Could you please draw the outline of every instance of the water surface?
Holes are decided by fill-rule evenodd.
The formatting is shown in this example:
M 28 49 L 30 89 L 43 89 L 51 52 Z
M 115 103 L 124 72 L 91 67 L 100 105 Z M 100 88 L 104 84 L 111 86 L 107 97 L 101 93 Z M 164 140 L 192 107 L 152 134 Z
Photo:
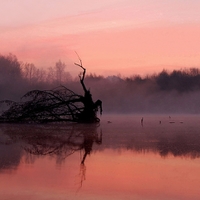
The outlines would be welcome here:
M 102 117 L 100 125 L 68 124 L 56 124 L 38 125 L 30 124 L 26 125 L 20 124 L 1 124 L 0 129 L 0 199 L 31 200 L 56 200 L 75 199 L 88 200 L 93 199 L 97 200 L 114 199 L 150 199 L 154 200 L 161 199 L 171 200 L 176 199 L 200 199 L 200 193 L 199 189 L 200 181 L 200 115 L 125 115 L 106 115 Z M 143 123 L 140 122 L 143 117 Z

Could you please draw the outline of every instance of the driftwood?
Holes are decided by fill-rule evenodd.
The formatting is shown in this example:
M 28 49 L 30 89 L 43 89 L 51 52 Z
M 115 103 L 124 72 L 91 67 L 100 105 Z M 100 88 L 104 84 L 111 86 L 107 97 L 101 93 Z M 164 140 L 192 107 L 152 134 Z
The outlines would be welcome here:
M 80 59 L 80 64 L 74 63 L 82 69 L 83 69 L 83 74 L 79 75 L 80 81 L 84 91 L 84 96 L 75 93 L 69 89 L 63 86 L 58 87 L 52 90 L 33 90 L 28 92 L 21 98 L 21 102 L 17 102 L 6 100 L 1 101 L 1 103 L 5 103 L 9 108 L 0 115 L 0 122 L 35 122 L 39 123 L 50 122 L 71 121 L 75 122 L 90 123 L 98 122 L 100 121 L 97 115 L 98 108 L 100 108 L 100 114 L 102 114 L 102 102 L 99 100 L 93 102 L 91 93 L 86 88 L 84 81 L 86 70 L 82 65 L 82 61 Z

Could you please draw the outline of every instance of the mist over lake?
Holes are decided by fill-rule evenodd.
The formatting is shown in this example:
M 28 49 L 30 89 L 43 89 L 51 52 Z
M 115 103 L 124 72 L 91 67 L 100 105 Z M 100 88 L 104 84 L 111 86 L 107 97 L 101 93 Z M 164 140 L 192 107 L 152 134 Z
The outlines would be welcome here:
M 115 75 L 106 77 L 95 74 L 87 74 L 85 78 L 85 82 L 92 94 L 94 100 L 101 99 L 103 103 L 103 109 L 105 113 L 168 113 L 193 113 L 195 114 L 200 113 L 200 108 L 199 104 L 200 100 L 200 72 L 198 68 L 185 68 L 178 70 L 168 71 L 164 69 L 159 73 L 142 76 L 135 74 L 131 74 L 130 77 L 123 77 L 119 75 Z M 79 81 L 79 77 L 72 77 L 70 73 L 70 68 L 65 63 L 60 60 L 52 67 L 45 70 L 35 66 L 33 63 L 24 63 L 23 61 L 19 61 L 15 55 L 0 55 L 0 99 L 3 100 L 7 99 L 19 102 L 25 93 L 31 90 L 45 90 L 52 89 L 61 85 L 66 87 L 78 94 L 82 94 L 83 92 Z

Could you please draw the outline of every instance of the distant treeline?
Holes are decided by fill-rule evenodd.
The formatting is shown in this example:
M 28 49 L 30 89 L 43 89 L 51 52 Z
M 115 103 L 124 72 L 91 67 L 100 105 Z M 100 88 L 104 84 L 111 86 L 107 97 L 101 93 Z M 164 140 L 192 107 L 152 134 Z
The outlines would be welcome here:
M 191 68 L 189 69 L 173 70 L 171 72 L 164 70 L 157 74 L 147 75 L 144 78 L 139 75 L 133 75 L 129 77 L 114 76 L 103 77 L 105 76 L 99 76 L 95 74 L 86 75 L 85 82 L 88 88 L 90 88 L 93 95 L 93 100 L 102 99 L 103 103 L 104 111 L 111 112 L 179 112 L 200 113 L 200 70 L 197 68 Z M 22 95 L 28 91 L 34 89 L 51 89 L 57 86 L 63 85 L 77 93 L 83 93 L 79 81 L 78 73 L 76 78 L 72 78 L 71 74 L 67 70 L 66 64 L 59 60 L 54 66 L 47 69 L 42 69 L 38 68 L 32 63 L 24 63 L 18 60 L 15 55 L 9 54 L 8 56 L 0 55 L 0 100 L 5 99 L 19 100 Z

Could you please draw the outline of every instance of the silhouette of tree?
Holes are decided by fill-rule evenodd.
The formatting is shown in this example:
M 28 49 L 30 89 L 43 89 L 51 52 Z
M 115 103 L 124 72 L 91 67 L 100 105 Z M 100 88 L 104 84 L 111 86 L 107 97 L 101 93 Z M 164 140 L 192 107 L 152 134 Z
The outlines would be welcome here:
M 102 114 L 102 101 L 100 100 L 95 101 L 97 102 L 93 102 L 92 96 L 90 92 L 90 90 L 86 89 L 85 83 L 84 82 L 86 71 L 86 69 L 82 66 L 82 62 L 80 58 L 79 57 L 80 64 L 75 63 L 75 65 L 76 65 L 83 69 L 83 73 L 79 75 L 80 81 L 81 84 L 84 92 L 84 96 L 80 97 L 80 101 L 84 104 L 84 108 L 83 110 L 78 116 L 79 121 L 86 122 L 92 122 L 99 121 L 99 120 L 96 115 L 97 110 L 98 112 L 98 106 L 100 109 L 100 114 Z
M 14 55 L 10 54 L 8 56 L 4 56 L 0 55 L 0 71 L 1 83 L 2 81 L 6 82 L 12 80 L 16 80 L 20 78 L 22 78 L 21 68 L 20 67 L 20 63 Z
M 0 117 L 0 122 L 31 122 L 29 121 L 38 122 L 66 121 L 83 122 L 92 123 L 100 121 L 97 115 L 98 107 L 100 107 L 100 112 L 102 115 L 102 102 L 99 100 L 93 103 L 92 96 L 89 90 L 87 90 L 85 86 L 84 81 L 86 70 L 82 65 L 81 59 L 81 64 L 74 63 L 83 69 L 83 74 L 79 76 L 80 78 L 80 82 L 82 86 L 85 93 L 84 96 L 76 94 L 69 89 L 63 86 L 58 87 L 52 90 L 33 90 L 25 94 L 22 98 L 22 102 L 17 102 L 6 100 L 0 102 L 5 103 L 10 107 L 5 111 L 4 111 Z
M 32 85 L 34 83 L 36 83 L 45 82 L 45 78 L 46 74 L 45 70 L 37 68 L 36 67 L 33 63 L 24 63 L 26 64 L 22 64 L 22 70 L 23 76 L 28 82 L 29 83 Z
M 61 62 L 61 60 L 57 61 L 59 62 L 56 62 L 55 66 L 56 72 L 56 78 L 59 84 L 61 84 L 63 79 L 63 77 L 62 77 L 64 73 L 65 67 L 66 69 L 66 64 Z
M 156 78 L 156 81 L 161 90 L 167 90 L 169 87 L 170 80 L 169 79 L 169 73 L 168 75 L 167 71 L 163 70 L 161 73 L 160 72 Z

